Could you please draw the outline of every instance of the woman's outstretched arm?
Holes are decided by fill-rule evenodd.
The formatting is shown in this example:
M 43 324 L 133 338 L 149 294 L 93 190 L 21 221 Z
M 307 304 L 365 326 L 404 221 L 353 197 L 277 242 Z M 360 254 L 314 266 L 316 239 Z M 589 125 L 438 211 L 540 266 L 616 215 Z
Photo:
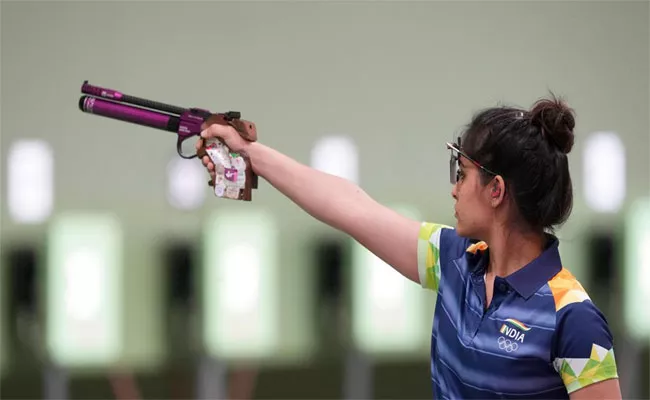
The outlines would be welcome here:
M 251 161 L 253 170 L 293 202 L 316 219 L 334 228 L 346 233 L 394 268 L 404 276 L 419 283 L 418 270 L 417 251 L 420 222 L 410 219 L 375 201 L 357 185 L 347 180 L 315 169 L 301 163 L 284 154 L 258 142 L 247 142 L 232 127 L 216 124 L 206 125 L 202 135 L 203 139 L 220 138 L 234 151 L 247 154 Z M 203 160 L 204 164 L 213 175 L 214 166 L 207 155 Z M 201 140 L 196 146 L 204 145 Z

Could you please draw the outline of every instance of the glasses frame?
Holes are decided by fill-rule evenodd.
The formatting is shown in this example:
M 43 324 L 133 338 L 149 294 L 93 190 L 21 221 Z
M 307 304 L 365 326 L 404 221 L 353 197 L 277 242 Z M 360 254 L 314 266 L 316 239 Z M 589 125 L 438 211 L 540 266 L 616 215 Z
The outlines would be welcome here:
M 458 182 L 459 178 L 460 166 L 459 155 L 463 156 L 478 168 L 495 177 L 500 175 L 488 169 L 478 162 L 470 157 L 464 152 L 461 150 L 461 146 L 460 144 L 461 140 L 460 137 L 457 140 L 457 145 L 446 141 L 446 147 L 451 150 L 450 163 L 450 181 L 453 186 Z

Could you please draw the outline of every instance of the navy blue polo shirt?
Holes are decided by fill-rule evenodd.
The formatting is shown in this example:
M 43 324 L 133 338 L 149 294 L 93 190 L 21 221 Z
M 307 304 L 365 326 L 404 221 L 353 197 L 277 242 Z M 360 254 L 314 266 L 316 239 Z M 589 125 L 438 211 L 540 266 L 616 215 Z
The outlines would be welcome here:
M 438 224 L 422 223 L 418 243 L 418 263 L 420 283 L 424 287 L 438 292 L 431 341 L 431 376 L 435 398 L 544 398 L 568 398 L 570 393 L 594 383 L 618 377 L 613 347 L 613 339 L 605 318 L 573 275 L 562 266 L 556 237 L 549 235 L 549 244 L 539 257 L 508 277 L 495 277 L 493 295 L 490 306 L 486 309 L 486 291 L 484 275 L 488 264 L 489 250 L 485 242 L 477 242 L 458 236 L 453 228 Z

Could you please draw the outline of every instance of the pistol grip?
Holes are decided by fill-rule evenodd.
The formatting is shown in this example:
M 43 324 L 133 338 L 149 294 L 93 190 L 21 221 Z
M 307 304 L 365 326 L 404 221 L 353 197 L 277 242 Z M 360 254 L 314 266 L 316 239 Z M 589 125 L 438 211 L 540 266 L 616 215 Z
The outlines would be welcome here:
M 225 143 L 220 139 L 210 139 L 204 146 L 197 150 L 197 156 L 201 159 L 206 155 L 210 158 L 215 167 L 216 183 L 212 178 L 208 183 L 209 186 L 214 188 L 214 192 L 216 197 L 237 200 L 252 201 L 252 190 L 257 188 L 258 184 L 258 177 L 253 171 L 249 156 L 232 153 Z
M 251 185 L 252 189 L 257 189 L 258 187 L 258 175 L 253 172 L 252 175 L 252 180 Z M 208 182 L 208 184 L 210 187 L 214 187 L 214 182 L 211 178 Z

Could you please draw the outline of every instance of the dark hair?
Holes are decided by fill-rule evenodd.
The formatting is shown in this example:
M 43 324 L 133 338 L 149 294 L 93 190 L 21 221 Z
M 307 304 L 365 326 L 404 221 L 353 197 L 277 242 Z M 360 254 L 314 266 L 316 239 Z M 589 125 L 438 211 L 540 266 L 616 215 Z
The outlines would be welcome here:
M 567 155 L 573 147 L 575 122 L 573 110 L 552 94 L 550 98 L 537 101 L 529 111 L 514 107 L 499 106 L 483 110 L 474 116 L 464 133 L 461 142 L 463 150 L 472 158 L 494 173 L 501 175 L 506 183 L 506 190 L 516 205 L 520 215 L 531 228 L 552 231 L 554 227 L 565 222 L 571 213 L 573 200 L 572 182 L 569 171 Z M 481 171 L 482 184 L 486 184 L 494 177 L 488 173 Z

